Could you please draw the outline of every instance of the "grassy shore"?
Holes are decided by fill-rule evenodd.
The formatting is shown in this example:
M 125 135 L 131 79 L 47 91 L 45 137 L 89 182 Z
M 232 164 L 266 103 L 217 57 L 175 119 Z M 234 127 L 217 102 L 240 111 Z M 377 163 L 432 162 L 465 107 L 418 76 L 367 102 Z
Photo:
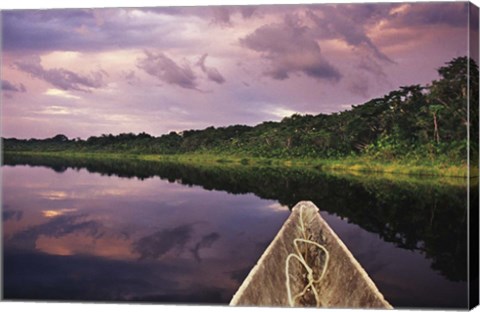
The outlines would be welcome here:
M 196 154 L 156 155 L 113 153 L 55 152 L 6 152 L 10 154 L 16 154 L 38 156 L 61 157 L 91 159 L 124 159 L 166 162 L 214 166 L 265 166 L 299 168 L 313 168 L 325 171 L 332 171 L 356 173 L 379 173 L 393 175 L 409 175 L 439 177 L 454 177 L 463 178 L 467 177 L 467 165 L 446 164 L 441 162 L 430 161 L 397 160 L 389 162 L 376 160 L 363 156 L 355 156 L 338 159 L 299 158 L 285 159 L 234 156 L 228 155 Z M 477 173 L 473 176 L 478 176 L 478 168 L 472 168 L 472 172 Z

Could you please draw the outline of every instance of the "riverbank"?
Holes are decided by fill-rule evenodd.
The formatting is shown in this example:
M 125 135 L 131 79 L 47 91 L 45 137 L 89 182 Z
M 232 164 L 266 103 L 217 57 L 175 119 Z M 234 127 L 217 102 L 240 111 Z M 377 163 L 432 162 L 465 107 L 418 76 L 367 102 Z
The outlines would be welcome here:
M 57 152 L 24 152 L 4 152 L 13 155 L 24 155 L 73 158 L 94 159 L 119 159 L 126 160 L 128 159 L 137 160 L 167 162 L 173 162 L 185 164 L 197 164 L 213 166 L 264 166 L 298 168 L 313 168 L 326 171 L 335 171 L 357 173 L 379 173 L 393 175 L 408 175 L 438 177 L 443 177 L 466 178 L 468 173 L 466 164 L 454 165 L 436 161 L 398 160 L 387 162 L 374 159 L 364 156 L 354 156 L 338 159 L 296 158 L 286 159 L 251 157 L 246 157 L 227 155 L 197 154 L 151 155 L 125 153 Z M 476 173 L 470 177 L 478 177 L 478 167 L 472 168 L 471 172 Z

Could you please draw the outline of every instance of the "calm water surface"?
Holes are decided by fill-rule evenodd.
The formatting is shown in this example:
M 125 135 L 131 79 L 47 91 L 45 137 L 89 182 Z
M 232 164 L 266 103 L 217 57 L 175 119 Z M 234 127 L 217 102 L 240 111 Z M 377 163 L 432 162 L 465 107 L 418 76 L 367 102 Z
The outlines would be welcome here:
M 174 302 L 189 303 L 227 303 L 288 216 L 293 205 L 300 200 L 312 200 L 320 207 L 322 215 L 345 243 L 373 279 L 386 298 L 396 307 L 465 307 L 467 299 L 466 192 L 465 187 L 436 183 L 392 182 L 328 176 L 319 172 L 257 168 L 213 169 L 141 162 L 110 162 L 6 157 L 3 168 L 4 294 L 6 299 Z

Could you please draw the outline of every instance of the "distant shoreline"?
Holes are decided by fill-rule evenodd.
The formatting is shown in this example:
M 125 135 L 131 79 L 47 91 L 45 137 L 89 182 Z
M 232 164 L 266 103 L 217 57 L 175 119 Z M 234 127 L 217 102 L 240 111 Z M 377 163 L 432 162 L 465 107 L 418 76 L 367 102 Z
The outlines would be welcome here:
M 313 168 L 324 171 L 339 171 L 363 173 L 378 173 L 400 175 L 459 178 L 467 178 L 468 170 L 467 164 L 449 164 L 436 161 L 429 162 L 425 161 L 415 161 L 406 159 L 387 162 L 373 159 L 366 156 L 348 156 L 341 159 L 299 158 L 272 158 L 228 155 L 200 153 L 190 153 L 166 155 L 156 154 L 113 153 L 97 152 L 98 153 L 75 152 L 4 151 L 4 149 L 3 153 L 9 155 L 19 155 L 45 157 L 94 159 L 129 160 L 155 161 L 162 162 L 173 162 L 185 164 L 199 164 L 213 166 L 264 166 L 298 168 Z M 472 178 L 478 177 L 478 167 L 472 167 L 471 172 L 477 174 L 469 176 Z

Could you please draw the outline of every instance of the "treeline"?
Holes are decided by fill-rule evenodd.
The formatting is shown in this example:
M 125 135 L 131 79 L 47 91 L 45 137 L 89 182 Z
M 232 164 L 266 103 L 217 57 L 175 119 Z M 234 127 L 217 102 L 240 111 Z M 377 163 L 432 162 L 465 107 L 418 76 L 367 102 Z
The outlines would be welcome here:
M 86 140 L 69 138 L 61 134 L 49 139 L 40 140 L 36 139 L 22 140 L 12 138 L 3 140 L 4 151 L 33 151 L 52 152 L 56 151 L 87 152 L 116 152 L 152 154 L 209 153 L 262 157 L 314 157 L 335 158 L 353 155 L 368 155 L 379 159 L 390 160 L 406 158 L 423 159 L 436 159 L 440 157 L 447 160 L 456 162 L 466 160 L 467 146 L 467 128 L 470 127 L 470 141 L 474 150 L 478 151 L 478 66 L 473 60 L 466 57 L 458 57 L 438 69 L 439 79 L 426 86 L 416 85 L 402 87 L 380 98 L 373 99 L 361 105 L 354 106 L 349 110 L 338 113 L 313 115 L 294 115 L 285 118 L 280 122 L 265 122 L 253 127 L 242 125 L 175 132 L 156 137 L 145 133 L 92 136 Z M 470 99 L 470 124 L 467 119 Z

